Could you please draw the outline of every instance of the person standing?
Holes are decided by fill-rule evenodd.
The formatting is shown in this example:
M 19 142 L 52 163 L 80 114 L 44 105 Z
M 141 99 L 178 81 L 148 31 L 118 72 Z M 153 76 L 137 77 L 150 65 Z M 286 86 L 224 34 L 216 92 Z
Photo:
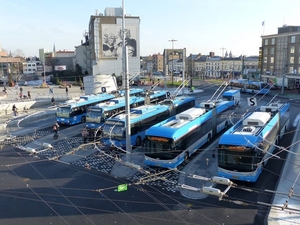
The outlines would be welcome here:
M 28 99 L 31 99 L 31 93 L 29 89 L 27 93 Z
M 65 92 L 66 90 L 66 94 L 68 97 L 68 87 L 66 86 Z
M 88 135 L 89 133 L 87 129 L 87 126 L 85 126 L 82 131 L 82 135 L 84 143 L 88 143 L 87 142 Z
M 54 107 L 55 104 L 55 100 L 53 96 L 51 99 L 52 106 L 53 105 Z
M 17 116 L 17 106 L 16 108 L 15 103 L 12 107 L 12 109 L 14 116 Z

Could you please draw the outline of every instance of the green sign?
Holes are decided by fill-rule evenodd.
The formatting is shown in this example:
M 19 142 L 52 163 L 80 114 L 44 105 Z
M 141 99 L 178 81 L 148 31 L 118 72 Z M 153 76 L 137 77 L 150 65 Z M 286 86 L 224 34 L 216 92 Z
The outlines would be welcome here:
M 118 192 L 126 191 L 127 189 L 127 184 L 122 184 L 118 186 Z

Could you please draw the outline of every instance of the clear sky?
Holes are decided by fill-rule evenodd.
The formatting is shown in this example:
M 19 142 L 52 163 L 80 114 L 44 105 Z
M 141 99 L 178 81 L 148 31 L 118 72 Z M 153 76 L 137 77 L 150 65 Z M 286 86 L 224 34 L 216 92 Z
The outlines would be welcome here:
M 163 49 L 172 47 L 171 39 L 175 39 L 174 48 L 186 48 L 188 54 L 193 53 L 208 54 L 211 50 L 222 57 L 222 47 L 236 56 L 242 55 L 258 55 L 258 50 L 261 45 L 261 35 L 277 34 L 277 28 L 285 25 L 300 25 L 300 15 L 299 10 L 300 0 L 153 0 L 149 1 L 137 0 L 125 0 L 125 13 L 140 17 L 140 52 L 141 56 L 163 53 Z M 90 0 L 86 1 L 72 0 L 32 0 L 28 1 L 20 0 L 0 0 L 0 47 L 13 53 L 18 49 L 22 50 L 25 56 L 38 56 L 38 49 L 43 48 L 52 50 L 55 43 L 56 50 L 75 50 L 74 46 L 80 45 L 84 32 L 88 30 L 90 16 L 95 14 L 96 10 L 103 14 L 106 7 L 122 7 L 122 0 Z M 265 27 L 261 25 L 265 20 Z

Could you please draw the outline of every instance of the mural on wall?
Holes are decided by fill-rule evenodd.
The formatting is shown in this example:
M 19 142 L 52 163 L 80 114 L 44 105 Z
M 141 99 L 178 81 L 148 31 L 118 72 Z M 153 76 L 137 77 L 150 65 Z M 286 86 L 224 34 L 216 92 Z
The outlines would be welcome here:
M 112 24 L 102 24 L 102 57 L 107 58 L 121 58 L 122 56 L 122 28 L 120 25 Z M 136 57 L 137 55 L 137 27 L 135 26 L 126 26 L 125 33 L 125 43 L 127 47 L 128 51 L 128 57 Z

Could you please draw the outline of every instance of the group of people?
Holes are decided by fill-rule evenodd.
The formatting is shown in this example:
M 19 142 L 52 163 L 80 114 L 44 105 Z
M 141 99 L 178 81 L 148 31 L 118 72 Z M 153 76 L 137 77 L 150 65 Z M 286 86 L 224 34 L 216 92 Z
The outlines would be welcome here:
M 87 128 L 87 126 L 85 126 L 82 130 L 82 135 L 84 144 L 85 143 L 87 143 L 88 135 L 89 137 L 89 132 Z M 57 121 L 56 120 L 53 126 L 54 135 L 58 135 L 59 127 L 60 127 Z
M 19 93 L 19 97 L 22 98 L 26 98 L 26 96 L 23 95 L 23 89 L 21 86 L 19 90 L 20 92 Z M 31 99 L 31 93 L 29 89 L 27 92 L 27 97 L 29 99 Z

